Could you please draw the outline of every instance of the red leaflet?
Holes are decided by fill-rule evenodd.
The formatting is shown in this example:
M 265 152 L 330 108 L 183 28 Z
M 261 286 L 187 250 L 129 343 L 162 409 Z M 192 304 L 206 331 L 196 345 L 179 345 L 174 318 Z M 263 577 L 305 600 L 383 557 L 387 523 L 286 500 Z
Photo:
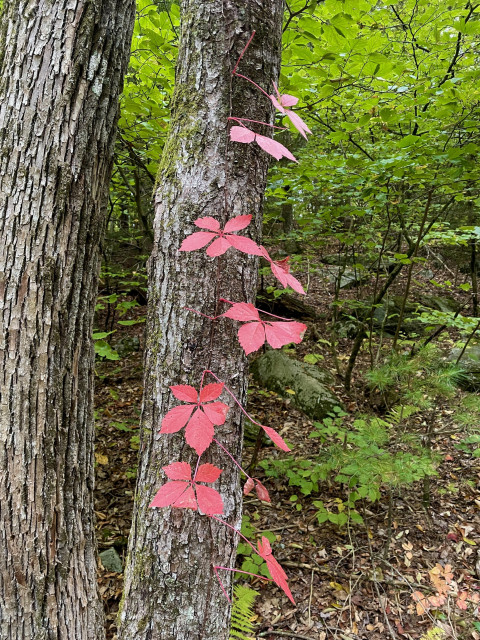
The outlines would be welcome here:
M 220 225 L 218 221 L 211 217 L 199 218 L 193 222 L 196 226 L 211 230 L 206 232 L 202 231 L 193 233 L 183 240 L 180 251 L 191 251 L 203 248 L 212 240 L 213 241 L 206 251 L 207 255 L 211 257 L 216 257 L 222 255 L 229 249 L 233 247 L 242 252 L 252 255 L 263 255 L 260 247 L 252 240 L 246 237 L 234 235 L 230 232 L 238 231 L 246 228 L 250 223 L 252 215 L 242 215 L 229 220 L 226 224 L 224 230 L 220 229 Z
M 257 496 L 261 501 L 264 501 L 270 503 L 271 501 L 268 491 L 265 487 L 259 480 L 255 480 L 255 488 Z
M 238 331 L 239 342 L 247 355 L 257 350 L 267 341 L 272 348 L 280 348 L 285 345 L 293 342 L 297 344 L 300 343 L 307 328 L 303 323 L 292 321 L 279 322 L 273 321 L 265 321 L 261 319 L 258 311 L 252 304 L 246 303 L 231 303 L 232 305 L 230 309 L 222 315 L 235 320 L 246 322 Z
M 285 146 L 273 139 L 256 133 L 244 126 L 235 126 L 230 127 L 230 138 L 232 141 L 244 143 L 250 143 L 255 140 L 260 147 L 279 161 L 283 156 L 297 163 L 296 159 L 293 155 Z
M 172 506 L 178 508 L 189 508 L 194 510 L 198 509 L 207 515 L 221 514 L 223 510 L 223 502 L 219 493 L 212 488 L 197 484 L 201 482 L 215 482 L 223 471 L 209 463 L 202 465 L 198 468 L 195 478 L 192 480 L 191 466 L 184 462 L 177 462 L 162 468 L 172 481 L 165 484 L 160 488 L 149 507 L 163 507 Z
M 258 553 L 266 563 L 271 576 L 275 583 L 282 589 L 293 604 L 295 604 L 293 597 L 287 583 L 287 575 L 272 554 L 270 543 L 266 537 L 262 536 L 262 541 L 257 543 Z
M 207 463 L 200 466 L 195 477 L 195 482 L 202 482 L 213 483 L 218 479 L 222 472 L 222 470 L 218 468 L 214 465 L 209 463 Z
M 293 96 L 286 94 L 280 94 L 276 86 L 274 85 L 277 94 L 277 98 L 270 94 L 270 98 L 275 108 L 288 117 L 294 126 L 306 140 L 307 138 L 306 133 L 312 133 L 311 131 L 302 119 L 293 111 L 285 108 L 285 107 L 297 105 L 298 99 Z
M 223 389 L 223 383 L 213 383 L 202 388 L 199 396 L 197 390 L 189 385 L 170 386 L 173 395 L 178 399 L 191 404 L 181 405 L 173 408 L 163 417 L 160 433 L 176 433 L 186 425 L 185 437 L 188 444 L 200 455 L 208 448 L 214 438 L 214 425 L 220 425 L 224 424 L 229 407 L 221 402 L 211 402 L 219 397 Z
M 259 480 L 249 477 L 245 483 L 243 491 L 244 495 L 249 495 L 254 487 L 255 487 L 256 492 L 258 499 L 270 503 L 271 501 L 268 491 L 265 487 Z
M 190 464 L 183 462 L 176 462 L 162 468 L 163 469 L 168 478 L 172 480 L 180 480 L 189 481 L 192 479 L 191 468 Z
M 305 292 L 301 284 L 294 276 L 289 273 L 290 267 L 289 262 L 290 258 L 288 257 L 280 261 L 273 261 L 264 247 L 262 245 L 262 256 L 269 261 L 272 273 L 280 282 L 285 288 L 289 286 L 297 292 L 297 293 L 305 295 Z
M 290 449 L 283 439 L 273 428 L 261 425 L 265 432 L 276 445 L 282 450 L 287 452 L 291 450 Z
M 244 495 L 249 495 L 252 490 L 254 487 L 255 483 L 253 479 L 249 477 L 245 483 L 243 491 Z

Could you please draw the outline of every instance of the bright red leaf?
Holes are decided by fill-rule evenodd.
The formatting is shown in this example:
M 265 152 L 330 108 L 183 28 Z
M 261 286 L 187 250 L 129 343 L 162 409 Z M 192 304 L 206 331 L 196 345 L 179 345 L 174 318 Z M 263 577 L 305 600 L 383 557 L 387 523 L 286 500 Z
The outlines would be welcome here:
M 190 403 L 172 408 L 163 418 L 160 433 L 174 433 L 186 426 L 185 437 L 188 444 L 200 455 L 208 448 L 214 438 L 214 425 L 220 425 L 224 424 L 229 407 L 221 402 L 211 402 L 219 397 L 223 389 L 223 383 L 216 383 L 203 386 L 199 395 L 195 388 L 188 385 L 179 385 L 170 387 L 173 394 L 177 399 Z
M 195 478 L 195 482 L 205 482 L 210 483 L 214 482 L 218 479 L 222 472 L 223 471 L 214 465 L 209 463 L 201 464 L 197 472 Z
M 197 390 L 193 387 L 189 385 L 176 385 L 170 387 L 171 391 L 176 399 L 187 402 L 192 402 L 196 403 L 198 399 L 198 394 Z
M 209 402 L 217 399 L 221 394 L 223 390 L 224 384 L 222 383 L 212 383 L 205 386 L 201 389 L 200 396 L 200 402 Z
M 223 513 L 223 502 L 219 493 L 212 488 L 201 485 L 196 485 L 196 491 L 198 506 L 200 510 L 207 515 L 219 514 Z
M 280 94 L 276 86 L 274 84 L 277 95 L 277 97 L 270 95 L 270 99 L 277 110 L 288 117 L 294 126 L 306 140 L 307 138 L 306 133 L 312 133 L 310 129 L 298 114 L 287 108 L 286 107 L 297 105 L 298 99 L 288 94 Z
M 241 345 L 247 355 L 257 350 L 267 341 L 270 346 L 275 349 L 280 348 L 290 343 L 300 343 L 307 328 L 303 323 L 292 321 L 265 321 L 260 318 L 259 312 L 252 304 L 246 303 L 231 303 L 232 305 L 230 309 L 222 315 L 226 317 L 246 323 L 238 330 L 238 337 Z
M 230 138 L 232 141 L 244 143 L 248 144 L 254 141 L 266 152 L 279 160 L 283 157 L 285 157 L 297 163 L 297 161 L 293 154 L 283 145 L 274 139 L 258 134 L 243 126 L 232 126 L 230 130 Z
M 189 463 L 183 462 L 176 462 L 162 468 L 163 469 L 168 478 L 172 480 L 179 480 L 190 481 L 192 478 L 191 467 Z
M 271 576 L 274 582 L 282 589 L 293 604 L 295 604 L 293 597 L 287 583 L 287 576 L 278 561 L 273 557 L 271 547 L 268 539 L 264 536 L 262 536 L 262 541 L 257 543 L 258 553 L 266 563 Z
M 255 479 L 255 488 L 258 499 L 262 501 L 270 503 L 271 501 L 268 491 L 266 488 L 259 480 Z
M 249 477 L 245 483 L 243 491 L 244 495 L 249 495 L 255 485 L 255 483 L 253 479 Z
M 290 449 L 283 439 L 273 428 L 264 426 L 262 424 L 262 427 L 266 433 L 275 444 L 282 450 L 287 452 L 291 450 Z
M 203 248 L 212 240 L 213 240 L 206 252 L 209 257 L 216 257 L 222 255 L 229 249 L 233 247 L 242 252 L 252 255 L 262 255 L 262 250 L 254 241 L 246 237 L 234 235 L 230 232 L 238 231 L 246 228 L 250 223 L 252 215 L 242 215 L 229 220 L 226 224 L 224 230 L 220 229 L 220 225 L 218 221 L 211 217 L 199 218 L 193 222 L 197 226 L 201 228 L 206 228 L 210 230 L 206 232 L 202 231 L 193 233 L 184 239 L 179 251 L 191 251 Z
M 207 515 L 223 514 L 223 502 L 219 493 L 212 488 L 197 483 L 200 482 L 215 482 L 223 471 L 210 463 L 200 465 L 193 480 L 191 466 L 184 462 L 177 462 L 162 468 L 172 481 L 165 483 L 159 490 L 149 507 L 163 507 L 172 506 L 178 508 L 189 508 L 194 510 L 198 509 Z
M 202 409 L 197 409 L 193 414 L 186 426 L 185 433 L 185 438 L 188 445 L 194 449 L 199 456 L 209 447 L 213 439 L 215 432 L 213 423 L 206 415 Z
M 280 282 L 285 287 L 289 286 L 298 293 L 305 295 L 305 292 L 301 284 L 294 276 L 290 274 L 290 267 L 289 262 L 290 258 L 288 257 L 280 261 L 273 261 L 266 249 L 262 246 L 262 257 L 269 261 L 272 273 Z

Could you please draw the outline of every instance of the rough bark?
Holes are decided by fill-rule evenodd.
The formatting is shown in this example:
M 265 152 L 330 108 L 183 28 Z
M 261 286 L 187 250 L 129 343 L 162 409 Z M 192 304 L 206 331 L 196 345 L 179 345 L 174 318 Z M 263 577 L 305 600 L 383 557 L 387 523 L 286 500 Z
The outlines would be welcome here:
M 254 28 L 257 33 L 238 70 L 269 90 L 279 74 L 283 0 L 183 0 L 181 4 L 182 26 L 171 127 L 160 169 L 155 200 L 154 247 L 149 266 L 150 286 L 140 455 L 134 517 L 130 538 L 119 637 L 123 640 L 179 640 L 192 639 L 225 640 L 228 636 L 230 610 L 212 571 L 212 565 L 234 566 L 237 539 L 230 530 L 195 511 L 147 508 L 165 478 L 160 467 L 180 459 L 196 465 L 197 455 L 186 445 L 183 433 L 161 436 L 158 432 L 163 416 L 174 403 L 168 385 L 186 383 L 198 387 L 203 369 L 211 369 L 229 385 L 240 399 L 245 401 L 248 366 L 237 339 L 235 322 L 225 320 L 213 323 L 184 309 L 188 307 L 215 316 L 219 297 L 252 302 L 255 298 L 258 260 L 230 249 L 222 258 L 208 259 L 204 250 L 188 253 L 177 252 L 184 237 L 196 229 L 191 222 L 200 216 L 214 216 L 223 225 L 228 218 L 253 213 L 253 221 L 247 232 L 256 241 L 260 238 L 262 206 L 268 162 L 267 156 L 256 146 L 229 143 L 227 116 L 232 115 L 272 122 L 273 112 L 270 102 L 245 80 L 231 77 L 231 70 Z M 240 528 L 242 500 L 238 474 L 229 459 L 213 444 L 201 458 L 225 469 L 217 484 L 225 505 L 225 519 L 235 527 Z M 238 459 L 241 455 L 242 416 L 233 403 L 225 426 L 217 428 L 216 436 Z M 223 577 L 228 590 L 231 576 L 225 572 Z M 256 131 L 270 136 L 267 126 Z
M 118 111 L 118 99 L 129 54 L 134 15 L 134 0 L 4 0 L 0 30 L 0 490 L 0 637 L 4 640 L 97 640 L 104 637 L 103 612 L 97 590 L 93 501 L 93 350 L 91 336 L 99 264 L 98 255 Z

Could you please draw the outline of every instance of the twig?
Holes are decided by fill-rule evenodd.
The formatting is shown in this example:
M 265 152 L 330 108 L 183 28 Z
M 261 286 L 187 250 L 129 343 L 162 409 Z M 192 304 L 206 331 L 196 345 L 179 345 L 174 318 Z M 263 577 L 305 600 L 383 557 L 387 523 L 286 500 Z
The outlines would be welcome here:
M 310 593 L 308 607 L 308 625 L 310 628 L 311 624 L 311 605 L 313 594 L 313 585 L 314 571 L 312 570 L 311 576 Z
M 297 638 L 303 640 L 313 640 L 309 637 L 304 635 L 300 635 L 292 632 L 279 631 L 273 630 L 271 631 L 267 631 L 260 633 L 259 633 L 257 637 L 267 637 L 273 635 L 275 635 L 285 637 Z

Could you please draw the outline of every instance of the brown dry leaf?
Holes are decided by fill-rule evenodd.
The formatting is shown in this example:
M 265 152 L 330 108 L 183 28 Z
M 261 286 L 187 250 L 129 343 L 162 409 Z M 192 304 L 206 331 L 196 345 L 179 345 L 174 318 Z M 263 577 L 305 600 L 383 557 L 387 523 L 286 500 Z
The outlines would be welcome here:
M 97 463 L 98 464 L 103 465 L 105 466 L 109 464 L 109 460 L 107 456 L 99 453 L 95 452 L 95 459 Z

